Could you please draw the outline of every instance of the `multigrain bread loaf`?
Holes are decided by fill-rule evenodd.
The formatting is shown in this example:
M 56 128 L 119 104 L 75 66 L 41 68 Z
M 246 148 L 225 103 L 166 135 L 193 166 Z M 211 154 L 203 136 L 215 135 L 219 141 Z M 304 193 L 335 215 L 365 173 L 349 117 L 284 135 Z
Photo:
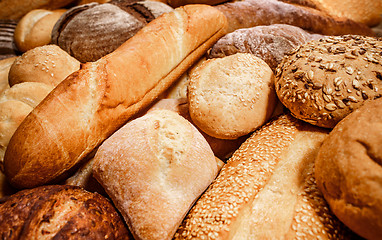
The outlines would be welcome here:
M 314 162 L 317 152 L 323 141 L 327 136 L 327 131 L 295 119 L 289 115 L 282 115 L 256 132 L 233 154 L 216 179 L 196 203 L 190 211 L 175 235 L 175 239 L 301 239 L 348 239 L 351 234 L 331 212 L 316 185 L 314 175 Z
M 4 239 L 31 239 L 35 240 L 40 239 L 132 239 L 126 226 L 112 204 L 104 197 L 98 194 L 85 191 L 78 187 L 59 185 L 50 185 L 21 191 L 10 196 L 0 200 L 0 235 Z
M 245 141 L 248 136 L 247 135 L 233 140 L 229 139 L 221 139 L 213 137 L 207 134 L 198 128 L 198 129 L 207 141 L 209 144 L 216 157 L 224 161 Z M 180 99 L 162 99 L 153 105 L 148 111 L 149 112 L 156 109 L 165 109 L 173 111 L 177 113 L 192 123 L 193 123 L 189 113 L 189 106 L 188 102 L 186 98 Z M 197 126 L 194 124 L 196 128 Z
M 209 135 L 216 138 L 227 139 L 234 139 L 248 134 L 267 122 L 275 109 L 277 99 L 274 88 L 274 75 L 271 69 L 263 60 L 249 53 L 238 53 L 227 57 L 210 59 L 204 62 L 194 70 L 190 76 L 188 87 L 188 93 L 189 111 L 192 121 L 203 131 Z
M 8 80 L 10 86 L 25 82 L 39 82 L 54 86 L 58 85 L 62 81 L 68 76 L 74 72 L 80 69 L 80 62 L 61 49 L 61 48 L 52 44 L 50 45 L 46 45 L 34 48 L 22 54 L 22 56 L 16 59 L 13 63 L 9 71 Z
M 286 53 L 311 40 L 323 37 L 322 35 L 316 34 L 311 34 L 298 27 L 285 24 L 272 24 L 274 25 L 262 26 L 258 26 L 250 28 L 239 29 L 226 35 L 217 41 L 209 52 L 208 54 L 208 58 L 224 57 L 238 53 L 250 53 L 264 60 L 271 68 L 274 72 L 278 65 L 282 60 Z
M 22 52 L 25 52 L 36 47 L 46 45 L 51 42 L 51 35 L 53 27 L 62 14 L 66 11 L 65 9 L 53 10 L 40 9 L 36 9 L 27 13 L 18 23 L 15 30 L 14 35 L 14 40 L 18 50 Z
M 152 111 L 141 117 L 129 122 L 110 137 L 100 146 L 94 158 L 93 170 L 94 174 L 123 216 L 135 239 L 155 239 L 162 240 L 171 239 L 188 211 L 192 205 L 214 179 L 218 173 L 218 169 L 214 155 L 206 140 L 191 123 L 173 111 L 160 109 Z
M 123 43 L 137 33 L 144 26 L 162 14 L 174 10 L 169 5 L 160 2 L 144 0 L 143 1 L 127 0 L 114 0 L 104 4 L 92 3 L 74 7 L 67 11 L 57 23 L 52 32 L 52 42 L 60 47 L 81 62 L 86 62 L 95 61 L 113 51 Z
M 243 28 L 247 28 L 261 25 L 282 24 L 287 24 L 300 27 L 305 30 L 316 33 L 326 35 L 337 35 L 350 34 L 369 35 L 373 36 L 374 34 L 368 26 L 345 18 L 336 18 L 315 9 L 302 6 L 285 3 L 277 0 L 248 0 L 244 1 L 238 1 L 217 5 L 216 8 L 223 12 L 226 16 L 229 24 L 228 29 L 228 33 Z
M 382 1 L 378 0 L 368 0 L 364 1 L 352 0 L 283 0 L 281 1 L 312 7 L 327 13 L 333 16 L 349 18 L 357 22 L 360 22 L 368 25 L 369 26 L 374 26 L 378 24 L 381 20 L 382 6 Z
M 318 187 L 322 191 L 332 210 L 340 220 L 356 233 L 367 239 L 379 239 L 382 235 L 382 154 L 381 150 L 382 134 L 382 99 L 376 99 L 378 100 L 368 101 L 361 107 L 340 121 L 337 125 L 331 132 L 320 149 L 316 159 L 316 167 L 315 171 Z
M 365 100 L 382 97 L 382 54 L 382 42 L 379 38 L 351 35 L 342 36 L 328 37 L 319 40 L 308 42 L 289 54 L 285 57 L 277 70 L 275 84 L 276 82 L 276 91 L 280 100 L 291 112 L 296 117 L 315 125 L 323 127 L 332 128 L 343 118 L 355 109 L 361 106 Z
M 103 141 L 119 128 L 138 112 L 149 105 L 211 47 L 226 31 L 227 20 L 222 13 L 211 6 L 203 5 L 188 5 L 162 15 L 148 24 L 125 43 L 112 53 L 107 55 L 96 62 L 84 64 L 80 70 L 72 74 L 57 86 L 28 116 L 15 132 L 8 146 L 5 156 L 5 172 L 10 182 L 19 188 L 37 186 L 55 180 L 62 180 L 68 172 L 79 163 Z
M 17 20 L 21 18 L 26 14 L 32 10 L 37 9 L 50 9 L 48 10 L 58 9 L 66 6 L 75 0 L 16 0 L 18 1 L 12 0 L 2 0 L 0 3 L 0 19 L 15 19 Z

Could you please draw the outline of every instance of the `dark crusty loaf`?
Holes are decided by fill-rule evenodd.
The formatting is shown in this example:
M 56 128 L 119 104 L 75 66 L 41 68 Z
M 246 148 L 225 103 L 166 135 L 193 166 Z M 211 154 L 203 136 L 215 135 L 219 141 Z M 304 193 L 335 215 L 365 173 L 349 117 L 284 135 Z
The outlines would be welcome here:
M 215 43 L 208 55 L 208 58 L 224 57 L 238 53 L 251 53 L 265 61 L 271 68 L 274 71 L 283 58 L 286 53 L 299 46 L 313 39 L 317 39 L 324 36 L 317 34 L 311 34 L 298 27 L 284 24 L 272 24 L 274 25 L 258 26 L 250 28 L 239 29 L 224 36 Z
M 104 197 L 96 193 L 88 192 L 78 187 L 61 185 L 50 185 L 21 191 L 10 196 L 0 200 L 0 236 L 4 239 L 92 239 L 132 239 L 127 228 L 119 215 L 111 203 Z
M 114 0 L 106 4 L 91 3 L 74 7 L 69 10 L 62 16 L 54 27 L 52 33 L 52 43 L 56 44 L 81 62 L 86 62 L 95 61 L 113 51 L 123 43 L 137 33 L 144 26 L 162 14 L 174 10 L 169 5 L 156 1 L 148 1 Z
M 26 118 L 16 131 L 9 143 L 4 160 L 5 172 L 11 183 L 20 188 L 37 186 L 55 180 L 62 180 L 70 170 L 77 166 L 103 141 L 141 110 L 149 105 L 210 48 L 219 38 L 225 34 L 227 24 L 225 16 L 213 7 L 205 5 L 188 5 L 162 15 L 149 23 L 135 35 L 113 52 L 95 62 L 83 64 L 81 69 L 71 75 L 59 84 Z
M 217 5 L 216 8 L 223 12 L 226 16 L 229 24 L 228 29 L 229 32 L 242 28 L 247 28 L 262 25 L 268 25 L 280 23 L 297 26 L 308 31 L 325 35 L 338 35 L 349 34 L 374 35 L 371 29 L 366 25 L 344 18 L 336 18 L 312 8 L 290 4 L 275 0 L 246 0 L 244 1 L 238 1 Z

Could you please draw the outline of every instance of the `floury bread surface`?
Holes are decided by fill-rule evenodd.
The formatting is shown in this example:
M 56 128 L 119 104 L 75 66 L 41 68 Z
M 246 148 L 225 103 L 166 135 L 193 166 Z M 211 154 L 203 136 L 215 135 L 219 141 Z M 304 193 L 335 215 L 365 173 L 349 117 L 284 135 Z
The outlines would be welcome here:
M 57 86 L 26 118 L 15 133 L 8 146 L 5 156 L 5 173 L 12 184 L 20 188 L 33 187 L 66 177 L 65 173 L 83 160 L 97 146 L 125 123 L 140 110 L 149 105 L 211 47 L 226 31 L 226 18 L 221 12 L 210 6 L 204 5 L 192 5 L 179 8 L 170 13 L 163 14 L 140 30 L 137 34 L 110 54 L 95 62 L 84 64 L 80 70 L 72 74 Z
M 188 121 L 173 111 L 167 110 L 154 110 L 128 123 L 116 132 L 102 144 L 95 155 L 93 167 L 94 174 L 124 217 L 135 239 L 155 239 L 162 240 L 171 239 L 185 215 L 194 202 L 215 178 L 218 172 L 218 167 L 213 153 L 207 142 L 198 130 Z
M 314 175 L 314 165 L 315 157 L 322 143 L 328 134 L 326 130 L 321 129 L 297 120 L 289 115 L 282 115 L 257 131 L 241 145 L 222 169 L 218 176 L 190 211 L 175 235 L 175 239 L 252 239 L 348 239 L 353 234 L 333 216 L 316 185 Z

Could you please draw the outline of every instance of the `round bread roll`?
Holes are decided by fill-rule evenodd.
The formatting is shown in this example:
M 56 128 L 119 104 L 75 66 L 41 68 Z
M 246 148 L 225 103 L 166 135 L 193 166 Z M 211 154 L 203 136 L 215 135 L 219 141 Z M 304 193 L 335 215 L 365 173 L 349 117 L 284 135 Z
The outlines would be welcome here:
M 362 105 L 365 100 L 377 98 L 381 97 L 382 89 L 382 42 L 380 39 L 371 37 L 350 35 L 345 36 L 329 37 L 309 42 L 287 55 L 277 69 L 276 78 L 276 91 L 280 100 L 291 112 L 295 117 L 315 125 L 328 128 L 333 128 L 338 122 L 355 109 Z
M 246 135 L 265 123 L 273 113 L 277 100 L 274 88 L 274 76 L 272 71 L 268 65 L 262 60 L 249 53 L 239 53 L 222 58 L 210 59 L 204 62 L 191 73 L 188 88 L 189 111 L 192 120 L 201 130 L 214 137 L 224 139 L 234 139 Z
M 127 229 L 118 213 L 110 202 L 104 197 L 96 193 L 88 192 L 78 187 L 61 185 L 50 185 L 21 191 L 4 199 L 0 203 L 0 235 L 5 239 L 132 239 Z
M 40 82 L 54 86 L 58 84 L 67 77 L 67 76 L 80 69 L 80 62 L 75 59 L 56 45 L 45 45 L 33 49 L 26 52 L 13 63 L 9 71 L 9 75 L 8 77 L 10 86 L 24 82 Z
M 204 138 L 192 124 L 175 112 L 168 110 L 154 110 L 139 118 L 130 121 L 101 144 L 94 158 L 93 171 L 95 178 L 99 181 L 123 216 L 135 239 L 153 239 L 170 240 L 173 236 L 184 217 L 195 201 L 211 183 L 218 173 L 218 167 L 213 152 Z
M 18 50 L 22 52 L 25 52 L 36 47 L 41 46 L 48 45 L 51 41 L 51 34 L 53 27 L 62 14 L 66 11 L 65 9 L 55 10 L 52 11 L 43 9 L 36 9 L 31 11 L 22 18 L 18 23 L 15 30 L 14 36 L 14 40 Z
M 10 68 L 13 63 L 16 59 L 18 57 L 10 57 L 12 58 L 8 58 L 1 60 L 0 61 L 0 96 L 5 90 L 10 88 L 8 81 L 8 76 Z
M 62 16 L 54 27 L 52 33 L 52 42 L 60 47 L 81 62 L 88 62 L 95 61 L 113 51 L 123 43 L 133 36 L 148 23 L 162 14 L 173 10 L 171 7 L 163 3 L 155 1 L 145 1 L 116 0 L 108 3 L 100 4 L 95 2 L 74 7 L 69 10 Z
M 382 233 L 382 151 L 381 147 L 382 137 L 382 98 L 377 100 L 369 101 L 338 123 L 338 124 L 331 132 L 320 149 L 316 159 L 316 167 L 315 171 L 318 187 L 322 191 L 332 210 L 340 220 L 356 233 L 367 239 L 381 239 Z

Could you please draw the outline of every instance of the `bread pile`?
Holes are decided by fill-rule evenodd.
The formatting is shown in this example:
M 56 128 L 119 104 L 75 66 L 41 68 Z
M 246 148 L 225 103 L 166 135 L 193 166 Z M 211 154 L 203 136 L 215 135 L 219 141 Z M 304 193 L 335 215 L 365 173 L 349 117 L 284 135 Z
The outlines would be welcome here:
M 382 138 L 379 130 L 381 122 L 382 41 L 371 28 L 380 22 L 381 7 L 377 4 L 352 3 L 351 8 L 335 12 L 328 0 L 246 0 L 229 2 L 218 0 L 111 0 L 23 1 L 18 2 L 0 1 L 0 38 L 0 58 L 0 111 L 0 236 L 8 239 L 203 239 L 378 239 L 382 234 L 381 156 L 379 148 Z M 354 14 L 354 7 L 365 13 L 361 18 Z

